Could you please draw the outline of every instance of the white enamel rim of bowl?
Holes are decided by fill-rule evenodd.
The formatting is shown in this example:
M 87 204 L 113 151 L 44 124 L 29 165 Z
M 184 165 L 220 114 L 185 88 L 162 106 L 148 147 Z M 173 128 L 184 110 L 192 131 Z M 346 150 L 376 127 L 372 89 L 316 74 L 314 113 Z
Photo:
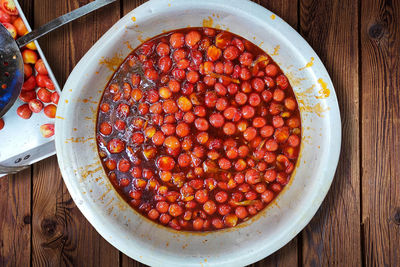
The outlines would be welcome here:
M 86 218 L 107 241 L 127 255 L 143 263 L 154 266 L 172 265 L 177 266 L 213 265 L 226 266 L 241 266 L 260 260 L 282 247 L 303 229 L 317 211 L 330 187 L 339 158 L 341 139 L 341 121 L 336 95 L 328 73 L 314 51 L 299 34 L 275 14 L 252 2 L 240 0 L 223 1 L 211 0 L 204 1 L 188 0 L 152 0 L 135 9 L 119 21 L 87 52 L 74 69 L 67 81 L 60 99 L 56 118 L 56 148 L 62 176 L 73 199 Z M 269 53 L 288 76 L 300 105 L 302 124 L 302 147 L 297 166 L 290 183 L 270 206 L 248 221 L 235 228 L 202 234 L 178 232 L 152 223 L 131 209 L 119 196 L 110 184 L 100 163 L 97 153 L 95 137 L 95 117 L 102 92 L 113 71 L 110 66 L 120 63 L 144 38 L 154 36 L 165 30 L 186 27 L 190 25 L 198 27 L 205 25 L 229 30 L 254 42 Z

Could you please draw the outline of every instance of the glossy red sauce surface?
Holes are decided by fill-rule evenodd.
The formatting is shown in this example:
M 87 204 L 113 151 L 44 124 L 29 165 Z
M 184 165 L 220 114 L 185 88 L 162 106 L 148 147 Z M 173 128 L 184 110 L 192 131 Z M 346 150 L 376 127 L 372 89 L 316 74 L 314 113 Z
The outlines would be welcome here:
M 301 140 L 301 124 L 298 106 L 292 89 L 287 78 L 273 60 L 262 50 L 250 42 L 229 32 L 208 28 L 189 28 L 177 30 L 154 37 L 141 45 L 130 54 L 115 73 L 106 88 L 100 104 L 97 123 L 97 137 L 99 152 L 105 170 L 111 182 L 124 199 L 137 211 L 154 221 L 178 230 L 207 231 L 233 227 L 258 213 L 274 199 L 288 182 L 296 164 Z

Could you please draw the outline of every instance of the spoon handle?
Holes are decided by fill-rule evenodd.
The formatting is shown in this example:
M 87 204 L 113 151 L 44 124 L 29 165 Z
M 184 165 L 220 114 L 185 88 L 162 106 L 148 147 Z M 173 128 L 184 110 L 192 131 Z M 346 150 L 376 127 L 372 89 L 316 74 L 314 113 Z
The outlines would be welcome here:
M 20 48 L 42 36 L 52 31 L 57 28 L 66 24 L 91 12 L 111 3 L 117 0 L 96 0 L 94 1 L 57 18 L 40 27 L 21 37 L 15 41 Z

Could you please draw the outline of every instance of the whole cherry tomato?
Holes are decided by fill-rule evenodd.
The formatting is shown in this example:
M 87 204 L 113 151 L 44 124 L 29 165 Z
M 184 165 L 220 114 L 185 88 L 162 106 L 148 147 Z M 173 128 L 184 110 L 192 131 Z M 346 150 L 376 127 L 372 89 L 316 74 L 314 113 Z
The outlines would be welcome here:
M 44 75 L 48 75 L 48 72 L 42 59 L 41 59 L 37 60 L 37 61 L 35 65 L 35 68 L 38 73 Z
M 4 26 L 9 32 L 14 39 L 16 39 L 17 35 L 17 29 L 10 23 L 2 23 Z
M 22 87 L 22 91 L 29 91 L 35 89 L 35 88 L 37 84 L 37 83 L 34 76 L 30 76 L 24 83 Z
M 54 135 L 54 124 L 44 124 L 40 126 L 40 131 L 42 135 L 44 138 L 48 138 Z
M 26 103 L 36 98 L 36 92 L 33 90 L 29 90 L 31 91 L 21 91 L 19 98 L 20 99 L 24 102 L 26 102 Z
M 19 36 L 22 36 L 29 32 L 28 31 L 21 17 L 18 17 L 13 23 L 13 24 L 16 29 Z
M 13 0 L 0 0 L 0 8 L 8 14 L 11 15 L 18 15 L 18 11 L 16 6 Z
M 59 100 L 59 94 L 57 92 L 53 92 L 51 96 L 51 102 L 55 103 L 53 104 L 58 104 Z
M 0 10 L 0 23 L 9 23 L 11 22 L 11 18 L 9 14 L 8 14 L 1 9 Z
M 29 119 L 31 117 L 32 113 L 32 111 L 30 109 L 28 104 L 24 104 L 20 106 L 17 109 L 17 115 L 24 119 Z

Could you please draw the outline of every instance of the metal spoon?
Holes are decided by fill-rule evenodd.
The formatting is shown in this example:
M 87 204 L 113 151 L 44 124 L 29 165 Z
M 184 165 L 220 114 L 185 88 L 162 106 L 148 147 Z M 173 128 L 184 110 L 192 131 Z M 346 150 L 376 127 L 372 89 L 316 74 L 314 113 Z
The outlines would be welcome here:
M 0 22 L 0 118 L 9 110 L 19 95 L 24 81 L 24 66 L 21 53 L 20 48 L 53 30 L 87 14 L 108 4 L 117 1 L 115 0 L 96 0 L 71 12 L 59 17 L 23 36 L 15 41 L 5 27 Z

